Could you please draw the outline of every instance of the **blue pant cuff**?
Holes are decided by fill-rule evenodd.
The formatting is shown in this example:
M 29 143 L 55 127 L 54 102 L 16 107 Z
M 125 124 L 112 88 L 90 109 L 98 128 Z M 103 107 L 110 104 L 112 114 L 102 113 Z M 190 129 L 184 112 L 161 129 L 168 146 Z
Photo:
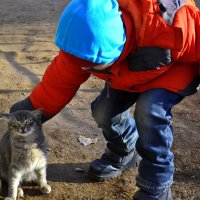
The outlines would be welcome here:
M 156 195 L 166 191 L 171 185 L 172 185 L 173 181 L 172 179 L 167 182 L 160 184 L 156 184 L 150 181 L 146 180 L 142 178 L 138 175 L 136 178 L 136 183 L 137 187 L 138 187 L 143 190 L 149 193 L 154 194 Z

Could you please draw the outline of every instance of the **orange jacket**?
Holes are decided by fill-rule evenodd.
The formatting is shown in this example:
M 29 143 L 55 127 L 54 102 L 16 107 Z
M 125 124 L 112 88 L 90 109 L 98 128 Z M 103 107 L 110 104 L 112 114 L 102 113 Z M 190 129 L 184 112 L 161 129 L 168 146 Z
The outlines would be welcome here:
M 192 1 L 187 0 L 188 4 L 181 7 L 175 14 L 172 26 L 164 21 L 160 13 L 160 8 L 156 0 L 118 0 L 121 9 L 123 14 L 122 18 L 126 29 L 127 40 L 123 51 L 119 59 L 111 67 L 108 74 L 102 73 L 96 73 L 82 70 L 81 67 L 93 66 L 94 64 L 80 59 L 66 53 L 61 50 L 58 55 L 52 62 L 46 71 L 41 82 L 36 86 L 30 95 L 30 100 L 35 108 L 43 107 L 46 115 L 53 115 L 57 113 L 71 100 L 82 83 L 88 79 L 91 73 L 104 80 L 109 80 L 110 87 L 131 92 L 141 92 L 153 88 L 164 88 L 182 95 L 189 95 L 194 93 L 199 82 L 198 74 L 200 59 L 200 11 L 194 5 Z M 127 59 L 128 55 L 133 54 L 137 51 L 138 47 L 157 47 L 171 50 L 172 62 L 164 66 L 153 69 L 148 69 L 139 71 L 129 70 Z

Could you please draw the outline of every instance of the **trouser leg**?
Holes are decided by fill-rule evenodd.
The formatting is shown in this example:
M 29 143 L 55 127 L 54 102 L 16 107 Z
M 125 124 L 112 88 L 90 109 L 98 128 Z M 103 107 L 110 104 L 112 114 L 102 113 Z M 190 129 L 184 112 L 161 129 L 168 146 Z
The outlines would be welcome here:
M 123 91 L 111 89 L 109 92 L 110 94 L 108 99 L 106 95 L 107 92 L 105 87 L 100 95 L 92 102 L 91 107 L 92 111 L 92 115 L 99 127 L 103 130 L 103 134 L 107 142 L 107 146 L 111 151 L 121 155 L 127 155 L 131 150 L 135 148 L 135 145 L 138 135 L 134 119 L 130 115 L 130 107 L 134 104 L 138 97 L 138 93 L 131 93 Z
M 110 179 L 119 176 L 123 171 L 129 167 L 134 167 L 138 166 L 140 160 L 139 156 L 135 150 L 135 146 L 138 136 L 137 130 L 136 128 L 134 119 L 130 115 L 130 108 L 135 102 L 138 96 L 138 94 L 118 90 L 110 89 L 109 93 L 110 93 L 109 98 L 106 97 L 106 88 L 104 88 L 100 95 L 93 101 L 91 106 L 92 110 L 92 115 L 100 128 L 103 130 L 103 134 L 107 142 L 107 148 L 105 152 L 100 159 L 94 160 L 90 165 L 89 169 L 88 174 L 92 179 L 100 181 Z
M 174 167 L 173 159 L 174 157 L 171 148 L 173 140 L 172 117 L 171 111 L 172 107 L 181 101 L 183 97 L 177 94 L 168 91 L 163 89 L 153 89 L 148 91 L 141 94 L 137 101 L 135 113 L 135 118 L 138 131 L 139 135 L 136 146 L 138 152 L 142 158 L 138 169 L 139 173 L 137 180 L 137 184 L 140 188 L 152 193 L 158 193 L 167 189 L 172 183 L 173 179 Z

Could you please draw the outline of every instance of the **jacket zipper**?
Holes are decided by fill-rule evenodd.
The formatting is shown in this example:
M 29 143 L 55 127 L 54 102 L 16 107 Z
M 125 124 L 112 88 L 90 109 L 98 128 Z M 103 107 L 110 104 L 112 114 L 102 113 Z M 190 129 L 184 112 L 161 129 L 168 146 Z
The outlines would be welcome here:
M 106 91 L 107 89 L 106 93 L 106 97 L 109 98 L 110 98 L 110 80 L 109 75 L 111 75 L 111 71 L 108 71 L 108 75 L 106 79 Z
M 109 78 L 107 78 L 106 81 L 106 98 L 110 98 L 110 91 L 109 93 L 110 87 Z

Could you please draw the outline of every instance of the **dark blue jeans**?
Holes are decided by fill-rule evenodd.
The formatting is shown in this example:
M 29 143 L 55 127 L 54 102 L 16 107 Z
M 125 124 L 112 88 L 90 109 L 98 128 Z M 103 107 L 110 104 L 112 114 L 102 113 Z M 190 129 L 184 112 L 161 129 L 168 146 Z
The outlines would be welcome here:
M 170 149 L 173 141 L 172 116 L 171 111 L 172 107 L 181 101 L 183 97 L 164 89 L 152 89 L 142 93 L 134 93 L 117 90 L 110 88 L 109 95 L 109 99 L 106 95 L 106 88 L 104 88 L 99 96 L 91 103 L 92 115 L 100 128 L 102 128 L 104 136 L 107 141 L 107 146 L 110 150 L 123 156 L 127 154 L 136 148 L 142 159 L 138 169 L 139 173 L 136 179 L 138 187 L 155 194 L 160 192 L 168 188 L 172 184 L 173 180 L 174 167 L 173 158 L 173 154 Z M 134 119 L 130 114 L 131 107 L 135 104 Z

